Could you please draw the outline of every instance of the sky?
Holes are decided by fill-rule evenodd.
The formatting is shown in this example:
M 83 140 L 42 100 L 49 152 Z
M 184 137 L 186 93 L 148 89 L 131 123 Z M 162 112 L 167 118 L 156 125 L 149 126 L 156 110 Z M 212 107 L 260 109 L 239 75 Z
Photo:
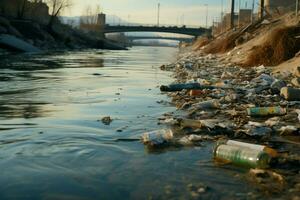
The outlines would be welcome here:
M 173 25 L 206 26 L 206 9 L 208 9 L 208 25 L 212 25 L 212 22 L 220 19 L 222 8 L 222 1 L 223 1 L 223 9 L 225 13 L 229 11 L 230 0 L 77 0 L 73 0 L 73 6 L 65 11 L 64 15 L 73 16 L 79 16 L 83 14 L 87 6 L 95 7 L 100 4 L 102 10 L 105 14 L 118 16 L 124 20 L 132 23 L 153 24 L 157 24 L 158 3 L 160 3 L 160 24 Z M 252 0 L 236 0 L 236 8 L 241 1 L 241 8 L 252 8 Z

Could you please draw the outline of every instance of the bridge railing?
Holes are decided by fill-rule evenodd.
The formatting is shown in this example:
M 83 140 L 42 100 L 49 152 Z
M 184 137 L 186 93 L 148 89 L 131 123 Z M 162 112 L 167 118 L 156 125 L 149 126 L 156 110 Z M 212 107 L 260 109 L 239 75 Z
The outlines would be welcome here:
M 193 25 L 183 25 L 167 24 L 160 24 L 159 26 L 156 24 L 143 24 L 127 23 L 121 23 L 119 24 L 106 24 L 106 26 L 113 26 L 128 27 L 128 26 L 133 27 L 151 27 L 168 28 L 193 28 L 195 29 L 204 28 L 204 27 Z

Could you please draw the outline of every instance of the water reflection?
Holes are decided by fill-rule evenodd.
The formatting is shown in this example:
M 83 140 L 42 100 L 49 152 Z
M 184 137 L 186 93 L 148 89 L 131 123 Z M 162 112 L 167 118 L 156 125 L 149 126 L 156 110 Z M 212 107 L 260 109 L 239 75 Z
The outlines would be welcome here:
M 207 145 L 187 148 L 170 148 L 148 153 L 137 139 L 142 132 L 164 127 L 157 124 L 157 118 L 167 112 L 175 111 L 173 106 L 155 103 L 162 100 L 168 102 L 168 98 L 159 91 L 159 85 L 170 83 L 169 73 L 159 71 L 159 66 L 171 61 L 177 50 L 169 48 L 143 48 L 139 47 L 126 51 L 93 51 L 53 53 L 41 55 L 14 55 L 1 57 L 0 90 L 0 169 L 2 173 L 0 179 L 0 199 L 145 199 L 149 198 L 160 199 L 192 199 L 188 185 L 207 185 L 210 189 L 202 197 L 206 199 L 246 199 L 248 193 L 252 191 L 245 181 L 235 176 L 238 170 L 216 168 L 211 161 L 211 147 Z M 102 124 L 100 119 L 105 116 L 111 116 L 114 120 L 109 126 Z M 200 165 L 201 161 L 209 164 Z

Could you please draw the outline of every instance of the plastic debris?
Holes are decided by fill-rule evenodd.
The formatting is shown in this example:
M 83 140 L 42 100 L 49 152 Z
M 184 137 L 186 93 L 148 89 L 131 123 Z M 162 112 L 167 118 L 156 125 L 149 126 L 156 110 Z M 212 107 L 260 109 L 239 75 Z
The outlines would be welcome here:
M 300 101 L 300 89 L 293 88 L 289 87 L 285 87 L 281 89 L 281 96 L 283 96 L 286 100 L 291 101 Z
M 255 107 L 253 108 L 248 108 L 247 111 L 248 115 L 254 117 L 261 117 L 268 116 L 285 115 L 287 112 L 285 108 L 279 107 Z
M 154 146 L 164 145 L 165 144 L 169 142 L 173 139 L 174 135 L 173 136 L 173 131 L 169 129 L 161 129 L 163 130 L 158 130 L 150 132 L 144 133 L 141 138 L 143 143 L 147 145 Z
M 228 163 L 228 162 L 233 164 L 251 168 L 268 168 L 271 160 L 271 156 L 263 151 L 261 150 L 251 149 L 247 147 L 241 146 L 236 146 L 220 144 L 215 147 L 214 152 L 214 157 L 216 161 Z

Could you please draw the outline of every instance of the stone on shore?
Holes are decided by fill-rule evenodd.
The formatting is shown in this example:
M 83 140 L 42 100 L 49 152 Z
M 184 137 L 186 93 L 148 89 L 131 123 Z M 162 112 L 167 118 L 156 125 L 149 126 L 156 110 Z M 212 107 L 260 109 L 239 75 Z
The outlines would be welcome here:
M 3 34 L 4 35 L 0 35 L 0 47 L 6 49 L 22 52 L 40 52 L 41 50 L 34 46 L 20 39 L 16 38 L 16 37 L 11 35 Z

